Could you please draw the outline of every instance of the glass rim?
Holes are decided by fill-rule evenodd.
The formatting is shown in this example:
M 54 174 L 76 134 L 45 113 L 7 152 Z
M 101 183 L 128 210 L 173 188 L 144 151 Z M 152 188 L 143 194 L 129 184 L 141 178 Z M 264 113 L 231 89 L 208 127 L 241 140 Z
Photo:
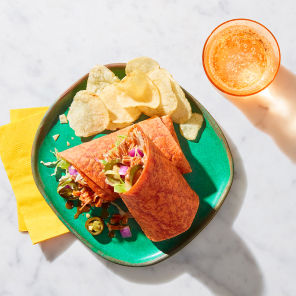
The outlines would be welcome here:
M 239 97 L 245 97 L 253 95 L 258 93 L 262 91 L 268 87 L 274 80 L 278 73 L 280 67 L 281 61 L 281 54 L 279 45 L 276 38 L 275 37 L 270 30 L 260 23 L 256 21 L 255 21 L 249 19 L 240 18 L 236 19 L 232 19 L 222 23 L 213 30 L 207 38 L 203 48 L 202 58 L 202 62 L 204 70 L 205 73 L 211 83 L 220 91 L 228 95 Z M 207 45 L 210 38 L 217 29 L 223 25 L 235 21 L 247 21 L 255 23 L 261 26 L 270 33 L 273 38 L 274 38 L 279 54 L 279 58 L 276 72 L 273 78 L 266 86 L 259 90 L 251 93 L 249 94 L 234 94 L 221 89 L 210 77 L 206 69 L 205 62 L 205 51 L 206 45 Z

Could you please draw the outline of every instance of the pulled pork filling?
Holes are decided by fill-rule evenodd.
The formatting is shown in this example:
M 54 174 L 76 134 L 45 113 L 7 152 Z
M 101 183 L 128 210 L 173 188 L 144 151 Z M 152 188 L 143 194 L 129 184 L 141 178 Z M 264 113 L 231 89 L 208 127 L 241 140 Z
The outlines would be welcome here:
M 118 139 L 115 143 L 113 147 L 108 153 L 104 155 L 105 159 L 100 161 L 105 167 L 106 183 L 114 187 L 114 191 L 120 193 L 128 191 L 137 181 L 141 175 L 145 164 L 146 156 L 146 152 L 143 138 L 140 131 L 135 126 L 128 134 L 127 136 L 123 135 L 117 136 Z
M 69 165 L 66 169 L 66 175 L 62 176 L 59 181 L 59 186 L 58 184 L 57 192 L 64 198 L 68 200 L 72 200 L 79 199 L 81 202 L 81 209 L 87 205 L 93 206 L 100 207 L 104 201 L 102 198 L 101 198 L 91 189 L 83 178 L 73 166 L 69 164 Z
M 140 131 L 135 127 L 126 135 L 121 135 L 117 136 L 117 140 L 109 152 L 104 154 L 104 160 L 99 161 L 104 165 L 104 172 L 106 176 L 106 183 L 113 186 L 115 192 L 120 193 L 128 191 L 137 181 L 141 175 L 144 167 L 146 156 L 144 141 Z M 64 175 L 60 178 L 57 192 L 64 198 L 70 200 L 80 199 L 82 208 L 88 205 L 97 207 L 101 207 L 102 203 L 107 202 L 102 198 L 100 197 L 91 189 L 75 167 L 65 160 L 59 157 L 58 161 L 62 164 L 62 168 L 66 170 L 66 175 Z

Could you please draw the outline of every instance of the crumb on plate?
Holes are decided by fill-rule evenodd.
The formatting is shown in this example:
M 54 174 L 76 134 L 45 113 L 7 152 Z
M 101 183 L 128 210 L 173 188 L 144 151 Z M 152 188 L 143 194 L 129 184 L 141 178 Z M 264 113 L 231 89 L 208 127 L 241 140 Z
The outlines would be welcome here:
M 59 135 L 60 134 L 57 134 L 52 136 L 55 141 L 58 139 Z
M 61 124 L 68 123 L 68 122 L 67 118 L 65 114 L 60 114 L 62 115 L 59 115 L 60 122 Z

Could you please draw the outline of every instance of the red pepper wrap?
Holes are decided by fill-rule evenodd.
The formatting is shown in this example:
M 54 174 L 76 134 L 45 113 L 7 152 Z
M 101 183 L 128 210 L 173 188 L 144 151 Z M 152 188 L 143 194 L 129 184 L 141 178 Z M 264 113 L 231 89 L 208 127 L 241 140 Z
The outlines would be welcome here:
M 57 154 L 65 159 L 73 165 L 82 176 L 94 192 L 99 196 L 107 200 L 111 201 L 118 198 L 118 194 L 114 192 L 113 187 L 109 185 L 105 182 L 105 175 L 103 171 L 104 167 L 98 160 L 105 159 L 104 154 L 110 151 L 117 140 L 118 140 L 117 135 L 127 135 L 131 127 L 129 127 L 96 139 L 61 152 Z M 164 123 L 160 117 L 153 118 L 143 121 L 138 124 L 144 132 L 170 161 L 175 165 L 182 174 L 191 172 L 191 168 L 182 151 L 179 145 L 174 138 L 175 137 L 171 118 L 166 115 Z
M 144 140 L 146 155 L 146 161 L 141 175 L 138 180 L 129 191 L 119 194 L 131 213 L 149 239 L 156 242 L 168 239 L 178 235 L 189 229 L 196 214 L 199 204 L 199 197 L 190 187 L 184 178 L 178 170 L 163 154 L 139 127 L 137 127 L 140 131 Z

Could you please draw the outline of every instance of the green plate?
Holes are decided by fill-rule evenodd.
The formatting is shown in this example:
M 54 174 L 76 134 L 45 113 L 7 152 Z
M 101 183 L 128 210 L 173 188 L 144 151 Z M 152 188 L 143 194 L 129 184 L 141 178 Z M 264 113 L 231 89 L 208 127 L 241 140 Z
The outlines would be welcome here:
M 41 122 L 36 134 L 32 150 L 32 169 L 34 178 L 38 188 L 49 205 L 66 227 L 93 251 L 109 261 L 126 266 L 146 266 L 154 264 L 166 259 L 180 250 L 196 237 L 215 215 L 221 206 L 227 195 L 231 186 L 233 178 L 233 163 L 231 153 L 225 138 L 217 123 L 200 103 L 184 90 L 194 112 L 202 113 L 205 119 L 204 124 L 195 141 L 188 141 L 180 135 L 178 125 L 174 126 L 183 151 L 192 168 L 192 173 L 184 175 L 185 179 L 200 198 L 200 205 L 192 225 L 189 230 L 171 239 L 156 243 L 152 242 L 146 237 L 137 223 L 132 219 L 128 220 L 133 236 L 123 240 L 118 230 L 115 238 L 111 239 L 107 236 L 107 226 L 101 235 L 93 236 L 85 229 L 86 215 L 80 215 L 78 219 L 73 219 L 77 209 L 67 210 L 65 206 L 65 200 L 56 193 L 57 183 L 56 177 L 50 176 L 55 168 L 47 168 L 39 162 L 55 161 L 55 156 L 49 152 L 56 148 L 60 151 L 67 149 L 67 141 L 71 144 L 70 148 L 92 139 L 77 137 L 68 124 L 59 124 L 59 114 L 67 113 L 73 98 L 78 91 L 86 89 L 88 75 L 85 75 L 62 95 L 49 109 Z M 113 64 L 107 65 L 121 80 L 125 75 L 125 64 Z M 91 215 L 100 215 L 101 208 L 91 209 Z M 112 204 L 109 210 L 111 214 L 119 212 Z M 51 137 L 56 134 L 61 134 L 57 142 Z M 105 131 L 93 138 L 101 137 L 110 132 Z M 127 209 L 121 200 L 117 202 L 123 209 Z M 142 115 L 139 120 L 146 120 L 146 116 Z

